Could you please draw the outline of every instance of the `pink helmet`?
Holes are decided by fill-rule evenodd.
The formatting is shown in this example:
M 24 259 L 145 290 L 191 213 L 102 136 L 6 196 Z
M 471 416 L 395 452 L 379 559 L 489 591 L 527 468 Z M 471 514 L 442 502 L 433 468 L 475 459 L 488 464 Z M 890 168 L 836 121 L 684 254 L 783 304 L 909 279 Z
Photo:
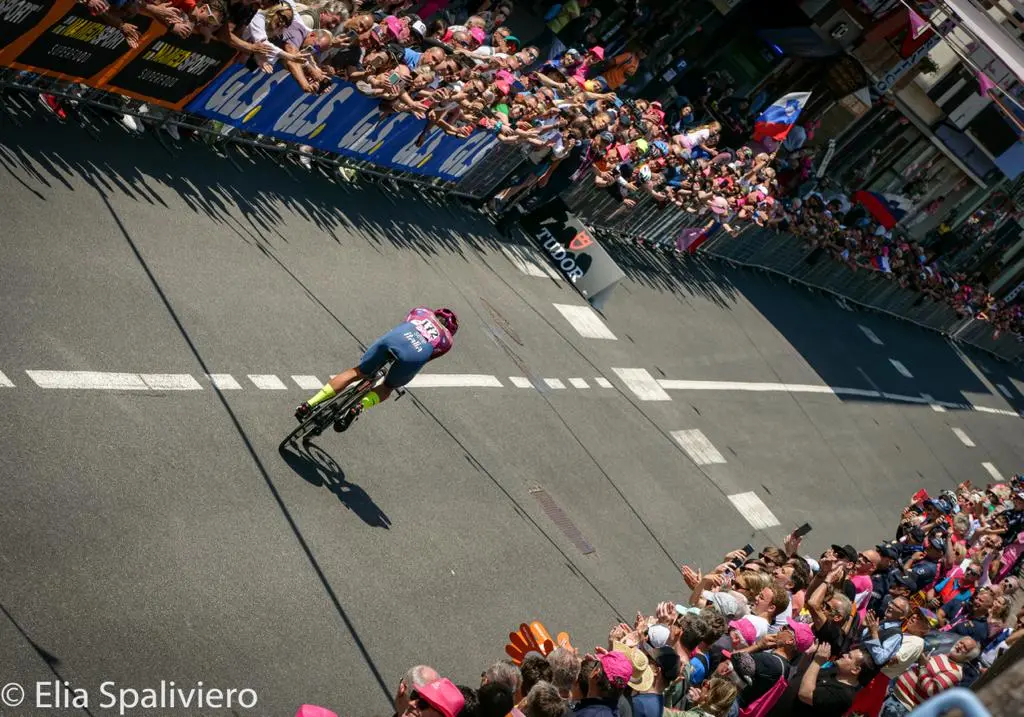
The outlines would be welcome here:
M 446 307 L 442 308 L 434 309 L 434 314 L 443 325 L 450 331 L 453 336 L 457 333 L 459 326 L 457 315 L 449 308 Z

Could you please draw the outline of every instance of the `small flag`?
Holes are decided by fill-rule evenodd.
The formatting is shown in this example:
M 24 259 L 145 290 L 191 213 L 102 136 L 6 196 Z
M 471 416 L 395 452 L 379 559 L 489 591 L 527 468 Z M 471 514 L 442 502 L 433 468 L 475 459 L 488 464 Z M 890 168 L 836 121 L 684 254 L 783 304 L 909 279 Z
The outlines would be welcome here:
M 913 10 L 908 10 L 909 23 L 910 25 L 912 39 L 919 39 L 923 34 L 931 29 L 927 21 Z
M 755 121 L 753 137 L 754 141 L 760 141 L 769 136 L 778 141 L 783 141 L 796 122 L 797 118 L 811 96 L 811 92 L 798 92 L 785 95 L 777 100 L 764 111 Z
M 983 96 L 988 96 L 990 90 L 997 88 L 999 86 L 994 82 L 983 72 L 978 72 L 976 78 L 979 84 L 979 93 Z

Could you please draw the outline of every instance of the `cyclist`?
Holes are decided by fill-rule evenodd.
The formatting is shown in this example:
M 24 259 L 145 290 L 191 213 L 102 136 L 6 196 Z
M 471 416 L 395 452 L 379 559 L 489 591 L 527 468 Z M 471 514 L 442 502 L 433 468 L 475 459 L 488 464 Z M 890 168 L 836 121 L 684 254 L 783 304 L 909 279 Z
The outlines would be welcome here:
M 394 389 L 406 385 L 428 361 L 441 356 L 451 349 L 459 324 L 455 312 L 448 308 L 431 309 L 421 305 L 410 311 L 404 322 L 377 339 L 367 350 L 357 366 L 348 369 L 335 376 L 314 396 L 297 407 L 295 415 L 300 422 L 306 419 L 316 405 L 331 398 L 354 382 L 370 377 L 388 361 L 391 353 L 397 356 L 382 384 L 368 393 L 344 416 L 335 421 L 334 430 L 344 431 L 361 412 L 387 399 Z

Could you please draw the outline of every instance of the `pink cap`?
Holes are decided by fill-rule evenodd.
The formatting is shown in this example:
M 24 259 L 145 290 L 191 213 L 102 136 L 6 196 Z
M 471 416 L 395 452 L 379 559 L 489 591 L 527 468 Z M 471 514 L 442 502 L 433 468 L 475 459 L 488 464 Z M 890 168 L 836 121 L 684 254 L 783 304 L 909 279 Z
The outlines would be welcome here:
M 633 668 L 632 661 L 623 653 L 616 651 L 611 651 L 597 655 L 605 674 L 611 683 L 618 687 L 625 687 L 629 682 L 633 674 Z
M 504 94 L 508 94 L 511 88 L 510 84 L 504 80 L 499 79 L 495 81 L 494 86 Z
M 506 70 L 499 70 L 496 74 L 496 78 L 504 81 L 510 85 L 515 82 L 515 76 L 510 72 Z
M 600 60 L 604 60 L 605 56 L 605 52 L 603 48 L 599 46 L 595 46 L 590 48 L 589 52 L 597 56 Z
M 815 640 L 814 634 L 810 625 L 797 621 L 792 618 L 787 618 L 787 625 L 793 632 L 795 636 L 795 645 L 798 651 L 802 653 L 809 649 Z
M 306 704 L 301 706 L 297 712 L 295 717 L 337 717 L 337 714 L 325 708 L 313 705 Z
M 728 622 L 729 627 L 737 631 L 741 636 L 748 646 L 754 644 L 757 639 L 757 631 L 755 626 L 750 621 L 743 619 Z
M 448 678 L 442 678 L 424 686 L 416 688 L 416 692 L 434 708 L 446 717 L 457 717 L 463 708 L 465 702 L 461 691 Z
M 485 32 L 482 28 L 476 27 L 470 28 L 470 34 L 479 44 L 483 44 L 487 37 Z

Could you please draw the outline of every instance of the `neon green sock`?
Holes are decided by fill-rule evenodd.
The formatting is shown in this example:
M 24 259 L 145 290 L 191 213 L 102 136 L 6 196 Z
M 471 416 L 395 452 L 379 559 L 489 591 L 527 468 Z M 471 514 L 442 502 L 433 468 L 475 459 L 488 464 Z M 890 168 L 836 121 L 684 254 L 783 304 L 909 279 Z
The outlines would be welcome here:
M 363 410 L 367 410 L 380 403 L 380 396 L 374 391 L 370 391 L 361 399 L 361 403 Z
M 336 392 L 330 384 L 325 384 L 323 388 L 314 396 L 308 400 L 309 407 L 314 407 L 320 403 L 335 396 Z

